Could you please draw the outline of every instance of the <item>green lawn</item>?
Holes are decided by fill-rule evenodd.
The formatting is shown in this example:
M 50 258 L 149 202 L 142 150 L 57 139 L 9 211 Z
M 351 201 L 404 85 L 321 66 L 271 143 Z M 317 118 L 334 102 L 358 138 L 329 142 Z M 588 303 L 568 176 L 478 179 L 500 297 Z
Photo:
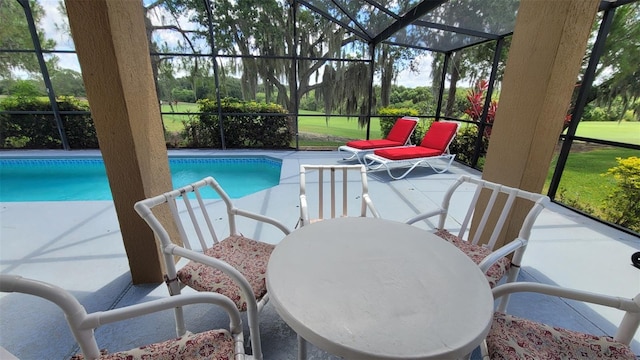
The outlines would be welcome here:
M 354 117 L 350 118 L 343 116 L 333 116 L 328 118 L 318 112 L 306 111 L 302 110 L 298 119 L 299 132 L 301 135 L 301 143 L 308 146 L 336 146 L 344 144 L 344 139 L 362 139 L 366 138 L 366 127 L 361 128 L 358 123 L 358 119 Z M 378 118 L 372 118 L 370 128 L 370 138 L 374 139 L 381 138 L 380 123 Z M 320 134 L 324 135 L 325 140 L 317 139 L 312 139 L 309 134 Z
M 360 128 L 358 124 L 357 118 L 350 118 L 343 116 L 334 116 L 329 118 L 328 123 L 326 118 L 322 113 L 302 110 L 299 118 L 299 132 L 302 134 L 300 142 L 301 146 L 337 146 L 344 143 L 344 139 L 362 139 L 366 138 L 366 128 Z M 163 120 L 166 130 L 170 132 L 180 132 L 184 127 L 182 121 L 187 120 L 190 115 L 172 115 L 170 105 L 162 105 L 162 112 L 169 113 L 163 115 Z M 197 104 L 185 103 L 180 103 L 173 106 L 174 112 L 189 112 L 194 113 L 199 111 Z M 370 130 L 370 138 L 374 139 L 382 137 L 378 118 L 372 118 Z
M 618 165 L 616 159 L 617 157 L 624 158 L 635 156 L 640 156 L 639 151 L 631 149 L 610 148 L 585 152 L 571 153 L 568 158 L 561 180 L 559 187 L 559 195 L 564 197 L 563 202 L 573 206 L 575 202 L 581 204 L 585 204 L 596 210 L 602 206 L 603 202 L 606 198 L 615 184 L 613 177 L 603 175 L 608 169 Z M 551 165 L 545 188 L 542 193 L 546 193 L 557 159 L 554 159 Z
M 299 132 L 305 134 L 319 134 L 328 137 L 358 139 L 366 137 L 366 128 L 360 128 L 356 118 L 349 118 L 342 116 L 329 117 L 328 123 L 323 113 L 301 110 L 299 118 Z M 576 136 L 588 137 L 640 145 L 640 122 L 582 122 L 577 128 Z M 162 116 L 167 131 L 177 132 L 181 131 L 183 127 L 182 121 L 188 119 L 189 115 L 176 115 L 166 114 Z M 180 103 L 174 106 L 174 112 L 198 112 L 198 105 L 194 103 Z M 379 119 L 374 117 L 371 121 L 370 132 L 370 138 L 375 139 L 380 137 Z M 161 112 L 171 113 L 171 106 L 164 104 Z M 333 145 L 338 141 L 327 141 Z
M 619 123 L 614 121 L 600 122 L 593 122 L 581 122 L 578 126 L 576 133 L 576 136 L 595 138 L 599 139 L 640 145 L 640 122 L 621 122 Z
M 194 103 L 186 103 L 180 102 L 176 105 L 173 105 L 173 111 L 171 106 L 164 104 L 161 107 L 161 111 L 168 114 L 163 114 L 163 121 L 165 128 L 168 132 L 179 132 L 183 130 L 184 126 L 182 122 L 188 119 L 190 115 L 186 115 L 180 114 L 178 115 L 170 114 L 172 111 L 174 112 L 183 113 L 187 112 L 191 113 L 195 113 L 199 111 L 198 105 Z

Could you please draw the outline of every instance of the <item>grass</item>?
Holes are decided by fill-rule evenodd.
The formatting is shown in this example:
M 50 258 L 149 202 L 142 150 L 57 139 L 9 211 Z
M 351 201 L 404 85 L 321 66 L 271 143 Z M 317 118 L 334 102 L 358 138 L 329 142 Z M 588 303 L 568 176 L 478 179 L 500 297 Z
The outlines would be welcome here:
M 180 132 L 184 129 L 183 121 L 188 120 L 190 115 L 176 114 L 170 114 L 172 112 L 184 113 L 188 112 L 191 113 L 195 113 L 199 112 L 199 108 L 197 104 L 193 103 L 186 103 L 180 102 L 176 105 L 173 105 L 173 111 L 170 105 L 166 104 L 161 105 L 161 111 L 168 114 L 162 114 L 163 121 L 166 131 L 171 132 Z
M 337 146 L 343 144 L 345 139 L 362 139 L 366 138 L 366 128 L 360 128 L 358 124 L 357 118 L 349 118 L 345 116 L 333 116 L 329 118 L 328 123 L 325 115 L 319 112 L 307 111 L 302 110 L 298 118 L 299 122 L 299 131 L 302 135 L 300 141 L 301 146 Z M 178 114 L 170 114 L 172 110 L 169 105 L 163 104 L 161 108 L 163 113 L 163 120 L 165 128 L 168 132 L 181 132 L 184 127 L 182 122 L 188 119 L 190 115 Z M 181 103 L 173 106 L 173 111 L 182 113 L 186 112 L 195 113 L 199 111 L 197 104 L 187 103 Z M 370 128 L 370 138 L 374 139 L 381 137 L 379 118 L 372 118 Z
M 306 134 L 318 134 L 330 138 L 362 139 L 366 137 L 366 128 L 359 128 L 357 119 L 343 116 L 331 116 L 327 122 L 326 116 L 320 112 L 301 110 L 299 118 L 299 132 Z M 640 122 L 622 122 L 608 121 L 606 122 L 583 122 L 578 125 L 576 136 L 589 137 L 640 145 Z M 190 115 L 171 115 L 172 110 L 169 105 L 164 104 L 161 111 L 169 114 L 163 114 L 163 120 L 167 131 L 177 132 L 181 131 L 183 127 L 182 121 L 187 120 Z M 195 113 L 199 111 L 198 104 L 181 102 L 174 106 L 174 111 L 182 113 L 186 112 Z M 371 121 L 370 130 L 370 138 L 375 139 L 381 137 L 379 119 L 374 117 Z M 324 140 L 333 146 L 340 141 Z
M 599 122 L 591 122 L 581 122 L 578 126 L 576 133 L 576 136 L 586 137 L 632 144 L 640 145 L 640 122 L 617 122 L 613 121 Z
M 335 137 L 351 139 L 362 139 L 366 137 L 366 127 L 361 128 L 356 117 L 349 118 L 345 116 L 333 116 L 328 119 L 322 113 L 310 111 L 301 110 L 298 118 L 299 122 L 299 132 L 304 133 L 327 134 Z M 370 139 L 381 138 L 380 123 L 378 118 L 372 118 L 370 126 Z
M 562 198 L 558 200 L 575 207 L 582 205 L 592 209 L 592 212 L 599 213 L 598 209 L 603 205 L 604 201 L 615 185 L 615 180 L 610 176 L 602 176 L 608 169 L 618 165 L 616 159 L 617 157 L 624 158 L 634 156 L 638 156 L 638 151 L 631 149 L 609 148 L 584 152 L 572 153 L 569 156 L 560 182 L 558 195 Z M 552 174 L 555 169 L 557 159 L 554 159 L 551 165 L 546 184 L 543 193 L 547 192 L 548 187 Z

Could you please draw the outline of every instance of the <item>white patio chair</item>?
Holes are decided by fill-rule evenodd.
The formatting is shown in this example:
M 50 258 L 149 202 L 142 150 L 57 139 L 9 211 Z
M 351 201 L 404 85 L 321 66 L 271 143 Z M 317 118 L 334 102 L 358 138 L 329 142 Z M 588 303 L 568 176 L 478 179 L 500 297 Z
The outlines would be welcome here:
M 303 226 L 313 222 L 329 218 L 353 216 L 366 217 L 369 211 L 373 217 L 380 217 L 368 193 L 368 185 L 365 165 L 300 165 L 300 217 L 298 225 Z M 310 206 L 310 192 L 314 193 L 312 198 L 317 199 L 317 207 Z M 313 186 L 307 186 L 317 182 L 317 192 Z M 311 174 L 318 174 L 314 179 L 310 179 Z M 349 203 L 357 203 L 350 208 L 356 211 L 350 210 Z M 341 210 L 337 208 L 341 203 Z M 313 209 L 317 209 L 317 214 Z
M 249 326 L 258 326 L 258 313 L 268 301 L 268 297 L 265 280 L 267 264 L 274 245 L 244 237 L 237 225 L 237 217 L 252 219 L 261 224 L 271 225 L 278 229 L 286 236 L 290 231 L 286 226 L 274 219 L 259 214 L 236 208 L 227 194 L 211 176 L 197 182 L 152 198 L 139 201 L 135 205 L 135 209 L 153 230 L 159 240 L 166 268 L 165 281 L 171 295 L 180 294 L 181 289 L 185 285 L 198 291 L 206 291 L 217 292 L 230 298 L 236 305 L 240 311 L 247 311 Z M 179 234 L 180 239 L 171 239 L 169 233 L 152 210 L 162 204 L 168 205 Z M 214 216 L 209 214 L 210 209 L 205 202 L 201 193 L 206 188 L 214 189 L 226 206 L 226 215 L 221 211 Z M 184 321 L 181 308 L 176 308 L 176 323 L 178 336 L 184 332 Z M 252 346 L 259 351 L 253 354 L 256 359 L 262 359 L 260 340 L 252 331 L 251 336 Z M 174 259 L 175 255 L 191 260 L 178 270 Z M 220 231 L 225 229 L 227 235 L 223 237 L 214 229 L 214 222 Z M 199 246 L 199 251 L 193 250 L 194 245 Z M 189 239 L 194 238 L 195 244 Z M 226 216 L 227 222 L 222 221 Z
M 72 357 L 72 359 L 226 359 L 245 359 L 243 332 L 240 313 L 233 302 L 223 295 L 212 293 L 185 294 L 109 310 L 87 313 L 86 310 L 72 294 L 63 289 L 51 284 L 14 275 L 2 274 L 0 278 L 0 291 L 29 294 L 43 298 L 56 304 L 63 312 L 73 335 L 80 347 L 82 354 Z M 197 333 L 187 332 L 181 337 L 143 346 L 138 348 L 109 354 L 106 350 L 100 350 L 93 332 L 99 326 L 174 308 L 199 303 L 208 303 L 221 307 L 228 315 L 230 319 L 229 329 L 218 329 Z M 258 327 L 250 327 L 250 331 L 259 337 Z M 145 333 L 151 329 L 140 329 Z
M 614 337 L 583 333 L 560 327 L 552 326 L 501 312 L 495 312 L 491 329 L 486 339 L 481 345 L 481 351 L 484 359 L 620 359 L 637 360 L 629 345 L 640 325 L 640 293 L 631 299 L 599 294 L 544 284 L 520 282 L 500 285 L 493 289 L 494 299 L 516 292 L 533 292 L 580 301 L 587 303 L 595 304 L 626 311 Z
M 492 288 L 506 275 L 506 282 L 512 282 L 517 280 L 523 255 L 526 249 L 532 227 L 537 217 L 551 201 L 547 196 L 510 187 L 466 175 L 463 175 L 448 189 L 439 208 L 435 210 L 418 215 L 406 221 L 409 225 L 438 215 L 438 221 L 435 234 L 452 243 L 468 255 L 473 261 L 477 263 L 486 276 Z M 520 229 L 518 237 L 498 248 L 495 247 L 497 239 L 506 226 L 516 200 L 527 201 L 532 205 Z M 453 197 L 456 208 L 467 208 L 466 214 L 459 228 L 455 234 L 445 228 Z M 468 230 L 475 211 L 482 211 L 482 216 L 478 223 L 477 229 L 471 238 Z M 490 197 L 484 209 L 476 209 L 480 195 L 484 191 L 490 192 Z M 499 212 L 499 219 L 495 222 L 489 222 L 489 217 L 492 212 Z M 490 236 L 486 244 L 479 244 L 482 234 Z M 475 186 L 473 196 L 469 202 L 470 193 L 469 186 L 461 186 L 465 184 Z M 501 311 L 505 309 L 508 303 L 508 297 L 505 297 L 500 306 Z

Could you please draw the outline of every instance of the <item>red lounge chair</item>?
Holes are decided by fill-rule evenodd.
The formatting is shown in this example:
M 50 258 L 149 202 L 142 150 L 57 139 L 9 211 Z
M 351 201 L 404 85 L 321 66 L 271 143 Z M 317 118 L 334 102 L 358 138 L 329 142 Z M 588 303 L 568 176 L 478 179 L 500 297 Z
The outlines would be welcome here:
M 343 151 L 351 154 L 347 157 L 343 157 L 343 160 L 351 160 L 355 158 L 361 163 L 363 163 L 363 156 L 367 154 L 372 153 L 375 149 L 397 147 L 405 146 L 410 144 L 410 138 L 417 126 L 419 118 L 406 116 L 396 120 L 394 125 L 385 139 L 367 140 L 353 140 L 338 148 L 338 152 Z
M 449 150 L 449 146 L 456 134 L 459 124 L 455 122 L 442 121 L 438 121 L 433 123 L 418 146 L 408 146 L 374 150 L 372 154 L 366 154 L 364 157 L 365 164 L 369 170 L 376 170 L 384 167 L 392 179 L 402 179 L 417 166 L 425 164 L 429 166 L 437 173 L 441 173 L 447 171 L 454 159 L 455 154 L 450 154 Z M 409 166 L 411 167 L 399 176 L 394 176 L 391 171 L 392 168 Z M 442 168 L 437 168 L 433 166 L 432 162 L 439 159 L 445 160 L 446 166 Z

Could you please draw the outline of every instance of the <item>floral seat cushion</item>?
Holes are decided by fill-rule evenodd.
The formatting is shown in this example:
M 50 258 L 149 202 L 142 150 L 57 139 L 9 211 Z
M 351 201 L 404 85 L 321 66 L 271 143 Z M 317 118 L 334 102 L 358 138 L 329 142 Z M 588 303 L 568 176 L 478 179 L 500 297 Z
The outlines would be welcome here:
M 477 245 L 461 239 L 457 236 L 452 234 L 446 230 L 439 230 L 434 234 L 452 243 L 468 256 L 477 264 L 478 264 L 488 255 L 492 252 L 490 249 Z M 504 276 L 506 272 L 511 266 L 511 262 L 509 258 L 503 257 L 490 267 L 485 274 L 491 288 L 495 287 L 498 282 Z
M 539 323 L 507 314 L 495 312 L 492 327 L 487 338 L 488 351 L 491 359 L 555 359 L 559 360 L 572 359 L 624 359 L 635 360 L 636 358 L 629 346 L 615 341 L 609 336 L 598 336 L 576 332 Z
M 108 354 L 103 350 L 103 355 L 98 358 L 102 360 L 141 360 L 145 359 L 154 360 L 176 360 L 199 359 L 226 360 L 234 360 L 234 343 L 233 338 L 229 332 L 225 330 L 211 330 L 206 332 L 194 334 L 187 332 L 184 336 L 174 339 L 126 351 Z M 70 360 L 82 360 L 85 358 L 81 355 L 76 355 Z
M 238 270 L 247 279 L 253 290 L 256 299 L 261 299 L 266 293 L 266 270 L 269 258 L 275 246 L 254 240 L 239 235 L 228 237 L 204 252 L 205 255 L 217 258 L 224 261 Z M 233 300 L 240 311 L 246 311 L 247 305 L 246 301 L 243 297 L 237 284 L 229 277 L 221 271 L 197 262 L 191 261 L 177 272 L 178 277 L 181 282 L 198 291 L 218 292 Z

